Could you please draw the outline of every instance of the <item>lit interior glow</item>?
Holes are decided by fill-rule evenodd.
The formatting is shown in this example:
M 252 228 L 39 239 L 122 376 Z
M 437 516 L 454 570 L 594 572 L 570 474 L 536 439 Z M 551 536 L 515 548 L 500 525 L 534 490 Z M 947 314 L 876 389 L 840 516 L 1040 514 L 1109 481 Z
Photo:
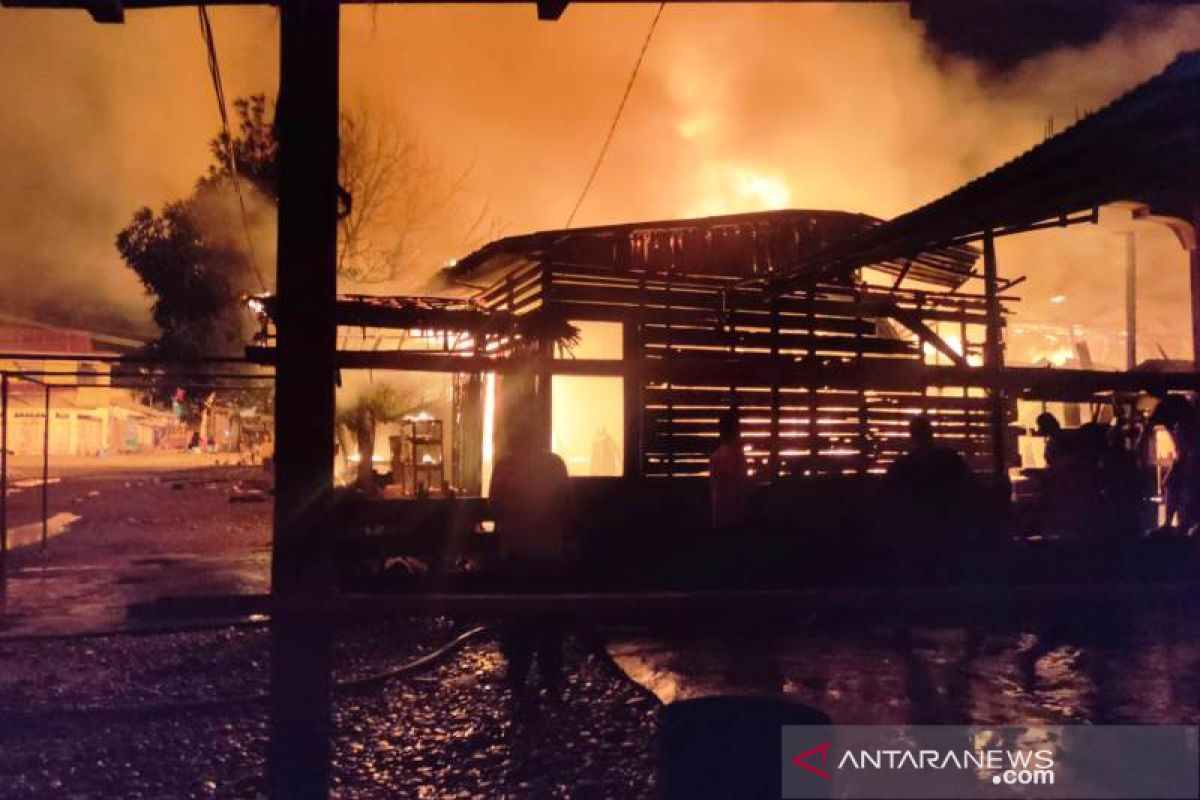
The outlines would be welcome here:
M 569 474 L 573 476 L 616 477 L 623 474 L 624 395 L 622 378 L 557 375 L 552 380 L 552 440 L 554 451 L 564 459 Z

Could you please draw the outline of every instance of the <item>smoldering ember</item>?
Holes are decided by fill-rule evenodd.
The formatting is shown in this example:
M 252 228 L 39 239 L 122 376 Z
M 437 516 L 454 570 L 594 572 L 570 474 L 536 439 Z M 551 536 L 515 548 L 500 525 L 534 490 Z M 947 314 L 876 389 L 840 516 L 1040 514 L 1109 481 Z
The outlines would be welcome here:
M 168 0 L 0 0 L 0 154 L 0 798 L 763 798 L 862 795 L 852 769 L 837 770 L 838 726 L 876 726 L 877 753 L 1035 754 L 1053 764 L 1059 796 L 1148 797 L 1127 775 L 1163 775 L 1119 745 L 1096 750 L 1107 725 L 1146 736 L 1200 723 L 1200 369 L 1200 6 L 1114 0 L 916 0 L 886 3 L 393 3 L 231 0 L 194 7 Z M 1008 781 L 964 760 L 952 796 L 1043 796 L 1043 781 Z M 933 769 L 889 790 L 892 797 L 935 795 Z M 1163 797 L 1196 792 L 1160 783 Z

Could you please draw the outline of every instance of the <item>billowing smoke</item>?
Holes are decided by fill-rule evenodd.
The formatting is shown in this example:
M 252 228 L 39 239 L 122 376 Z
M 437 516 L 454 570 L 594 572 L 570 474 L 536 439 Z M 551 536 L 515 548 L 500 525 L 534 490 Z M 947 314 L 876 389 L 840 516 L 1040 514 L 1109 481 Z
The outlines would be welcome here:
M 922 27 L 902 4 L 716 6 L 667 6 L 604 166 L 575 223 L 579 225 L 784 207 L 845 209 L 889 217 L 930 200 L 1038 143 L 1051 125 L 1058 130 L 1163 68 L 1179 52 L 1200 45 L 1200 10 L 1136 7 L 1092 45 L 1055 50 L 1000 73 L 966 59 L 934 53 Z M 469 175 L 442 231 L 430 235 L 410 273 L 424 275 L 461 253 L 469 230 L 486 210 L 485 232 L 514 233 L 563 225 L 595 157 L 654 10 L 652 6 L 571 6 L 559 23 L 537 23 L 530 7 L 399 6 L 345 7 L 343 14 L 343 87 L 346 97 L 403 115 L 404 126 L 451 175 Z M 34 260 L 61 286 L 75 286 L 130 312 L 145 306 L 111 249 L 111 238 L 134 208 L 185 194 L 203 167 L 216 118 L 192 11 L 133 12 L 125 29 L 95 27 L 82 15 L 0 12 L 0 63 L 18 95 L 0 133 L 4 151 L 18 154 L 0 175 L 0 281 Z M 1005 274 L 1028 274 L 1021 317 L 1033 321 L 1075 321 L 1119 331 L 1122 321 L 1119 292 L 1124 241 L 1107 228 L 1080 228 L 1003 241 L 1000 253 Z M 1187 357 L 1186 257 L 1168 232 L 1139 226 L 1143 340 L 1150 356 L 1156 339 L 1175 357 Z M 229 97 L 275 87 L 277 22 L 273 10 L 217 9 L 213 18 Z
M 23 11 L 0 9 L 0 75 L 6 88 L 0 119 L 0 309 L 68 324 L 82 324 L 154 335 L 147 299 L 133 272 L 123 265 L 113 244 L 117 233 L 141 206 L 158 209 L 163 203 L 188 196 L 210 159 L 207 143 L 220 126 L 193 9 L 130 14 L 126 26 L 96 26 L 84 12 Z M 237 26 L 223 26 L 223 63 L 230 97 L 277 83 L 275 61 L 262 47 L 275 36 L 276 25 L 271 14 L 243 15 Z

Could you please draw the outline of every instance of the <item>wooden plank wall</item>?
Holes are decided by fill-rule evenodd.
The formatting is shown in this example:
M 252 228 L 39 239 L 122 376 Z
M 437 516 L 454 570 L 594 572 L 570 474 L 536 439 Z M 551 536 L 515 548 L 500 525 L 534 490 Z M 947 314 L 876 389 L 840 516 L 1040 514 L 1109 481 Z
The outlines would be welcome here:
M 717 385 L 702 378 L 704 360 L 792 358 L 829 364 L 857 362 L 866 365 L 896 359 L 919 363 L 928 358 L 900 326 L 879 324 L 879 306 L 892 303 L 968 342 L 968 354 L 980 352 L 985 314 L 983 297 L 939 292 L 892 291 L 860 285 L 823 286 L 770 301 L 756 288 L 731 293 L 723 306 L 728 279 L 613 270 L 579 265 L 555 264 L 542 301 L 570 319 L 624 322 L 647 360 L 672 359 L 697 364 L 696 379 L 680 384 L 646 382 L 641 387 L 644 406 L 641 423 L 642 473 L 648 477 L 701 474 L 715 443 L 717 420 L 724 411 L 737 406 L 748 454 L 756 470 L 772 476 L 882 472 L 907 446 L 907 420 L 920 411 L 933 417 L 938 439 L 963 453 L 975 471 L 985 472 L 992 465 L 987 400 L 979 390 L 946 389 L 906 392 L 865 386 L 857 390 L 838 390 L 815 383 L 802 387 Z

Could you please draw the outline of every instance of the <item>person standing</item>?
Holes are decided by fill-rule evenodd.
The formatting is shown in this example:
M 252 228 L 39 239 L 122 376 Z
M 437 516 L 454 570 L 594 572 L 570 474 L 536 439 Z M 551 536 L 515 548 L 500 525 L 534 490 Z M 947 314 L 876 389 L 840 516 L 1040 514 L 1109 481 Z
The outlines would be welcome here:
M 1200 525 L 1200 415 L 1191 401 L 1182 395 L 1168 394 L 1161 398 L 1145 425 L 1138 444 L 1141 452 L 1157 427 L 1162 426 L 1170 433 L 1175 452 L 1174 460 L 1164 480 L 1166 519 L 1164 527 L 1169 529 L 1177 517 L 1180 531 L 1191 535 L 1194 528 Z
M 747 464 L 740 440 L 740 425 L 736 409 L 723 412 L 718 422 L 718 445 L 711 455 L 709 463 L 709 484 L 712 527 L 714 531 L 729 531 L 737 529 L 744 521 L 749 490 Z
M 525 585 L 550 583 L 563 574 L 569 558 L 568 531 L 572 509 L 571 489 L 565 464 L 559 456 L 537 443 L 537 425 L 526 416 L 518 416 L 512 422 L 505 452 L 494 465 L 488 498 L 496 526 L 502 574 Z M 552 698 L 558 694 L 562 661 L 563 628 L 561 622 L 548 613 L 535 616 L 511 618 L 502 627 L 502 650 L 507 663 L 507 678 L 515 700 L 522 701 L 528 697 L 528 674 L 535 656 L 545 692 Z
M 909 452 L 897 459 L 887 471 L 885 482 L 889 490 L 889 501 L 886 505 L 888 524 L 899 527 L 902 540 L 908 545 L 935 551 L 941 545 L 969 534 L 964 525 L 964 516 L 973 491 L 973 477 L 968 465 L 959 453 L 936 443 L 931 419 L 922 413 L 909 421 L 911 443 Z

